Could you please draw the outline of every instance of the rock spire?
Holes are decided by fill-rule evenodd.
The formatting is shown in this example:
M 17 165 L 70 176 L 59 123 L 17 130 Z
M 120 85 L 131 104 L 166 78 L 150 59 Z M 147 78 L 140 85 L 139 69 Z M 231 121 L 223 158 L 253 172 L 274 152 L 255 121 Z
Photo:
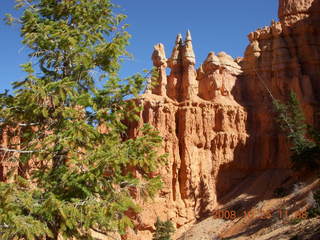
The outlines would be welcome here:
M 158 74 L 158 79 L 156 79 L 155 85 L 152 90 L 152 93 L 158 95 L 162 96 L 166 96 L 167 77 L 166 73 L 167 61 L 163 44 L 160 43 L 154 46 L 154 50 L 152 56 L 153 65 L 157 68 Z

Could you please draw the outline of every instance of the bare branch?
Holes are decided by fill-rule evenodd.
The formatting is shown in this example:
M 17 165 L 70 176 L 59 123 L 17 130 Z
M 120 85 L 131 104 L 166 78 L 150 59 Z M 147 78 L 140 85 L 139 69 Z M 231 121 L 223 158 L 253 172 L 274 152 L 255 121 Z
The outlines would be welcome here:
M 24 127 L 29 126 L 35 126 L 41 124 L 39 123 L 18 123 L 18 126 Z M 0 119 L 0 123 L 3 124 L 5 123 L 5 121 L 1 121 Z
M 271 91 L 267 86 L 263 78 L 259 75 L 257 71 L 255 71 L 255 72 L 258 77 L 258 78 L 261 82 L 264 88 L 266 89 L 272 100 L 273 101 L 277 101 L 277 100 L 273 95 Z M 291 133 L 295 132 L 294 131 L 287 120 L 288 119 L 284 119 L 285 122 L 287 126 Z
M 25 123 L 21 123 L 17 125 L 24 127 L 27 126 L 35 126 L 40 124 L 38 123 L 27 123 L 23 124 Z
M 12 149 L 4 148 L 0 148 L 0 151 L 11 152 L 26 153 L 33 153 L 38 152 L 40 151 L 36 151 L 28 150 L 30 151 L 26 150 L 20 150 Z
M 116 240 L 120 240 L 116 238 L 108 234 L 110 233 L 103 231 L 102 231 L 93 227 L 91 227 L 92 230 L 98 233 L 105 235 L 110 238 Z

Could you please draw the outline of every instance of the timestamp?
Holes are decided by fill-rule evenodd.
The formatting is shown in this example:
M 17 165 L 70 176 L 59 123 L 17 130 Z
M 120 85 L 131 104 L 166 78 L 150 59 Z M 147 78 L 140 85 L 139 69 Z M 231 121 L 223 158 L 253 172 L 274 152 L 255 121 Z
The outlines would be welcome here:
M 213 213 L 212 217 L 216 219 L 234 220 L 234 219 L 243 217 L 244 218 L 249 218 L 254 219 L 252 218 L 266 219 L 270 219 L 274 217 L 278 217 L 280 219 L 284 220 L 289 218 L 289 213 L 287 209 L 279 209 L 275 210 L 268 210 L 264 211 L 260 210 L 238 211 L 232 210 L 214 210 Z M 293 215 L 294 218 L 301 219 L 306 219 L 307 217 L 307 212 L 306 210 L 302 210 L 297 212 Z

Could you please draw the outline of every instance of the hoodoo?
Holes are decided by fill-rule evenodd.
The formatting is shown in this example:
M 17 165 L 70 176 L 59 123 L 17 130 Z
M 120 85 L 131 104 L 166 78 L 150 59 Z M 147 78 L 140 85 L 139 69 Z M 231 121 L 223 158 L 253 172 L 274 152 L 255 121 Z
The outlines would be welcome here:
M 266 176 L 282 181 L 287 177 L 290 171 L 289 146 L 285 136 L 279 129 L 272 106 L 272 97 L 283 100 L 291 89 L 295 91 L 302 105 L 309 123 L 319 122 L 319 117 L 316 113 L 320 95 L 320 56 L 319 17 L 320 5 L 318 0 L 279 0 L 279 22 L 272 21 L 270 26 L 264 27 L 248 35 L 249 43 L 243 58 L 234 59 L 224 52 L 216 54 L 212 51 L 196 71 L 195 66 L 195 58 L 190 31 L 187 32 L 185 41 L 178 35 L 171 55 L 166 64 L 163 44 L 156 44 L 152 59 L 159 73 L 158 84 L 151 93 L 142 95 L 140 100 L 144 107 L 141 117 L 141 124 L 146 121 L 157 128 L 164 140 L 162 151 L 169 154 L 168 165 L 158 172 L 164 179 L 165 187 L 153 202 L 145 206 L 141 214 L 137 217 L 139 238 L 132 234 L 128 239 L 151 239 L 151 229 L 157 216 L 171 220 L 179 229 L 196 220 L 209 216 L 213 209 L 222 204 L 223 196 L 236 189 L 238 183 L 244 182 L 252 176 Z M 130 132 L 133 136 L 138 133 L 137 125 L 132 125 Z M 164 75 L 166 66 L 171 69 L 169 76 Z M 260 184 L 261 191 L 269 187 Z
M 192 45 L 191 34 L 188 30 L 184 44 L 180 35 L 177 37 L 171 58 L 168 59 L 168 65 L 172 70 L 167 78 L 164 74 L 166 70 L 164 48 L 162 44 L 155 45 L 152 57 L 154 65 L 158 72 L 158 79 L 154 80 L 157 84 L 152 91 L 151 95 L 149 91 L 140 97 L 140 102 L 145 106 L 141 116 L 142 121 L 138 124 L 133 123 L 129 128 L 130 137 L 134 137 L 142 123 L 150 123 L 158 129 L 164 140 L 162 151 L 169 154 L 168 164 L 158 172 L 163 178 L 165 186 L 153 203 L 148 204 L 142 203 L 145 210 L 136 218 L 139 228 L 138 236 L 129 235 L 129 239 L 151 239 L 151 230 L 156 216 L 173 221 L 178 228 L 197 219 L 208 216 L 217 204 L 217 180 L 220 166 L 234 161 L 236 153 L 243 148 L 247 140 L 246 123 L 247 114 L 245 110 L 235 99 L 232 94 L 238 76 L 241 72 L 240 67 L 234 59 L 225 53 L 220 53 L 216 56 L 212 52 L 198 70 L 195 69 L 195 56 Z

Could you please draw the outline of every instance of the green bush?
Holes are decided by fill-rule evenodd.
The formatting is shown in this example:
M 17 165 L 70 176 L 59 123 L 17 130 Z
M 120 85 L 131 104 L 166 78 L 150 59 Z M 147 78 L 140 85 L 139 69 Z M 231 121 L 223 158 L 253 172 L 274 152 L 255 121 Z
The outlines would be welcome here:
M 320 131 L 313 126 L 306 124 L 304 113 L 301 108 L 299 101 L 295 93 L 291 91 L 288 97 L 287 103 L 283 103 L 273 98 L 273 105 L 275 110 L 277 114 L 277 120 L 280 125 L 281 129 L 286 133 L 287 137 L 291 144 L 291 160 L 293 164 L 293 169 L 297 171 L 304 169 L 311 171 L 317 171 L 320 167 Z
M 153 235 L 153 240 L 171 240 L 171 233 L 172 235 L 175 231 L 174 227 L 171 221 L 167 220 L 168 221 L 161 221 L 158 217 L 157 220 L 155 224 L 156 229 Z
M 320 215 L 320 209 L 319 207 L 316 207 L 308 209 L 307 213 L 308 211 L 308 218 L 312 218 L 316 217 Z
M 293 218 L 295 219 L 291 219 L 289 223 L 292 225 L 295 225 L 301 222 L 303 220 L 299 218 Z

